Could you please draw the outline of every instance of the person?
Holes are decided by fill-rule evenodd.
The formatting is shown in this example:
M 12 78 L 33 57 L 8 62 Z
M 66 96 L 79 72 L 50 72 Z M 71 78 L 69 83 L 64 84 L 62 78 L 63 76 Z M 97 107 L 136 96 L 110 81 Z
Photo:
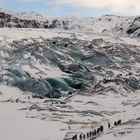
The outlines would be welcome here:
M 117 125 L 120 125 L 121 123 L 121 119 L 117 121 Z
M 82 134 L 80 134 L 79 137 L 80 140 L 82 139 Z
M 89 134 L 90 135 L 87 131 L 87 138 L 89 138 Z
M 75 134 L 72 138 L 72 140 L 77 140 L 77 134 Z
M 108 122 L 108 128 L 112 127 L 111 126 L 110 122 Z
M 100 127 L 99 127 L 96 132 L 98 135 L 100 132 Z
M 84 133 L 83 135 L 83 139 L 87 138 L 86 137 Z
M 114 123 L 114 126 L 118 125 L 117 124 L 116 120 Z
M 100 131 L 103 132 L 104 127 L 101 125 L 100 127 Z

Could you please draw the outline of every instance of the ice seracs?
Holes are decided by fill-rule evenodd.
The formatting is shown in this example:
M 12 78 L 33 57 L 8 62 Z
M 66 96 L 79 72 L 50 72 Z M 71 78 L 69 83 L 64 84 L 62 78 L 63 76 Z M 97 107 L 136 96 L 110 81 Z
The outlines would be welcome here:
M 139 17 L 126 17 L 107 15 L 98 18 L 62 17 L 47 18 L 33 13 L 29 14 L 22 13 L 16 14 L 0 10 L 1 15 L 0 22 L 2 26 L 7 28 L 0 28 L 0 112 L 0 131 L 1 133 L 0 138 L 3 140 L 19 140 L 19 138 L 29 140 L 39 140 L 43 139 L 56 140 L 66 140 L 71 139 L 76 140 L 90 140 L 98 138 L 99 140 L 112 139 L 125 140 L 132 139 L 139 140 L 140 114 L 139 102 L 140 98 L 140 62 L 139 60 L 140 44 L 138 36 L 139 30 Z M 31 18 L 32 14 L 37 18 Z M 23 15 L 29 15 L 28 18 Z

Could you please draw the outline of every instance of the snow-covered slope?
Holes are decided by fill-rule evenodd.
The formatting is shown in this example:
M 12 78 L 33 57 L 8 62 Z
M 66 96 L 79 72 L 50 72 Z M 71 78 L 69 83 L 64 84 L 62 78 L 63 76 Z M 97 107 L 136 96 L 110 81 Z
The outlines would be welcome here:
M 123 22 L 115 27 L 114 29 L 114 33 L 115 32 L 119 33 L 120 36 L 120 34 L 127 35 L 129 37 L 136 37 L 134 38 L 138 37 L 139 39 L 140 35 L 140 17 L 139 16 L 137 17 L 133 17 L 129 18 L 124 22 Z
M 46 17 L 36 13 L 32 12 L 29 13 L 25 12 L 14 12 L 2 9 L 0 9 L 0 27 L 8 27 L 13 28 L 11 27 L 22 28 L 53 28 L 69 30 L 83 31 L 86 32 L 99 34 L 120 36 L 131 37 L 139 37 L 140 32 L 139 29 L 139 23 L 140 25 L 139 17 L 127 17 L 111 15 L 105 15 L 98 18 L 88 17 L 82 17 L 84 18 L 76 17 Z
M 90 140 L 97 139 L 101 140 L 105 139 L 110 140 L 127 140 L 132 139 L 139 140 L 140 124 L 140 72 L 140 43 L 138 37 L 139 27 L 139 21 L 139 17 L 124 17 L 108 15 L 97 18 L 60 17 L 50 18 L 43 17 L 35 14 L 20 13 L 16 14 L 1 10 L 0 23 L 3 23 L 1 27 L 11 27 L 9 28 L 0 28 L 0 116 L 0 139 L 5 140 L 53 140 Z M 102 133 L 98 128 L 103 125 L 104 129 Z M 121 123 L 117 125 L 113 122 L 121 120 Z M 99 132 L 90 134 L 90 132 L 96 132 L 93 130 L 99 130 Z M 37 16 L 37 20 L 33 17 Z M 12 28 L 17 26 L 19 28 Z
M 43 21 L 47 19 L 45 16 L 43 16 L 40 14 L 33 12 L 17 12 L 5 9 L 0 8 L 0 12 L 4 12 L 5 14 L 9 14 L 15 17 L 26 20 L 34 20 Z

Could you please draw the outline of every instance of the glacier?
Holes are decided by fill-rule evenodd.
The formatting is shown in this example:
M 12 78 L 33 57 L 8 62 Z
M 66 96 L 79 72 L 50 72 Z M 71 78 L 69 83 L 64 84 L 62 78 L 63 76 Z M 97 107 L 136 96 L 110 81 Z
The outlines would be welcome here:
M 139 21 L 139 17 L 126 17 L 110 15 L 105 15 L 98 18 L 88 17 L 83 18 L 77 17 L 44 17 L 35 13 L 24 13 L 16 12 L 0 9 L 0 97 L 0 125 L 1 139 L 6 140 L 10 139 L 13 140 L 62 140 L 75 139 L 74 136 L 83 136 L 102 125 L 104 126 L 104 131 L 94 137 L 86 137 L 85 140 L 91 140 L 95 138 L 101 140 L 105 139 L 109 140 L 124 140 L 132 139 L 139 140 L 140 124 L 140 111 L 139 107 L 140 103 L 140 64 Z M 114 122 L 121 119 L 121 125 L 114 126 Z M 110 122 L 110 128 L 107 127 Z

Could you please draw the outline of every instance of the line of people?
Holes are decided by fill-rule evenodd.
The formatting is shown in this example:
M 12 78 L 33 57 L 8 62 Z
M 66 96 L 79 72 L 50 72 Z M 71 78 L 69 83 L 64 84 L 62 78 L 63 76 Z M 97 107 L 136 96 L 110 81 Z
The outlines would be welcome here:
M 102 124 L 101 126 L 96 129 L 95 129 L 92 131 L 90 131 L 85 134 L 84 133 L 80 134 L 81 135 L 75 134 L 73 137 L 72 135 L 72 140 L 82 140 L 89 139 L 89 140 L 93 138 L 95 138 L 101 134 L 101 132 L 102 134 L 104 130 L 104 126 Z M 121 124 L 121 119 L 119 120 L 114 122 L 114 126 L 116 126 Z M 108 128 L 111 128 L 111 125 L 109 121 L 108 124 Z

